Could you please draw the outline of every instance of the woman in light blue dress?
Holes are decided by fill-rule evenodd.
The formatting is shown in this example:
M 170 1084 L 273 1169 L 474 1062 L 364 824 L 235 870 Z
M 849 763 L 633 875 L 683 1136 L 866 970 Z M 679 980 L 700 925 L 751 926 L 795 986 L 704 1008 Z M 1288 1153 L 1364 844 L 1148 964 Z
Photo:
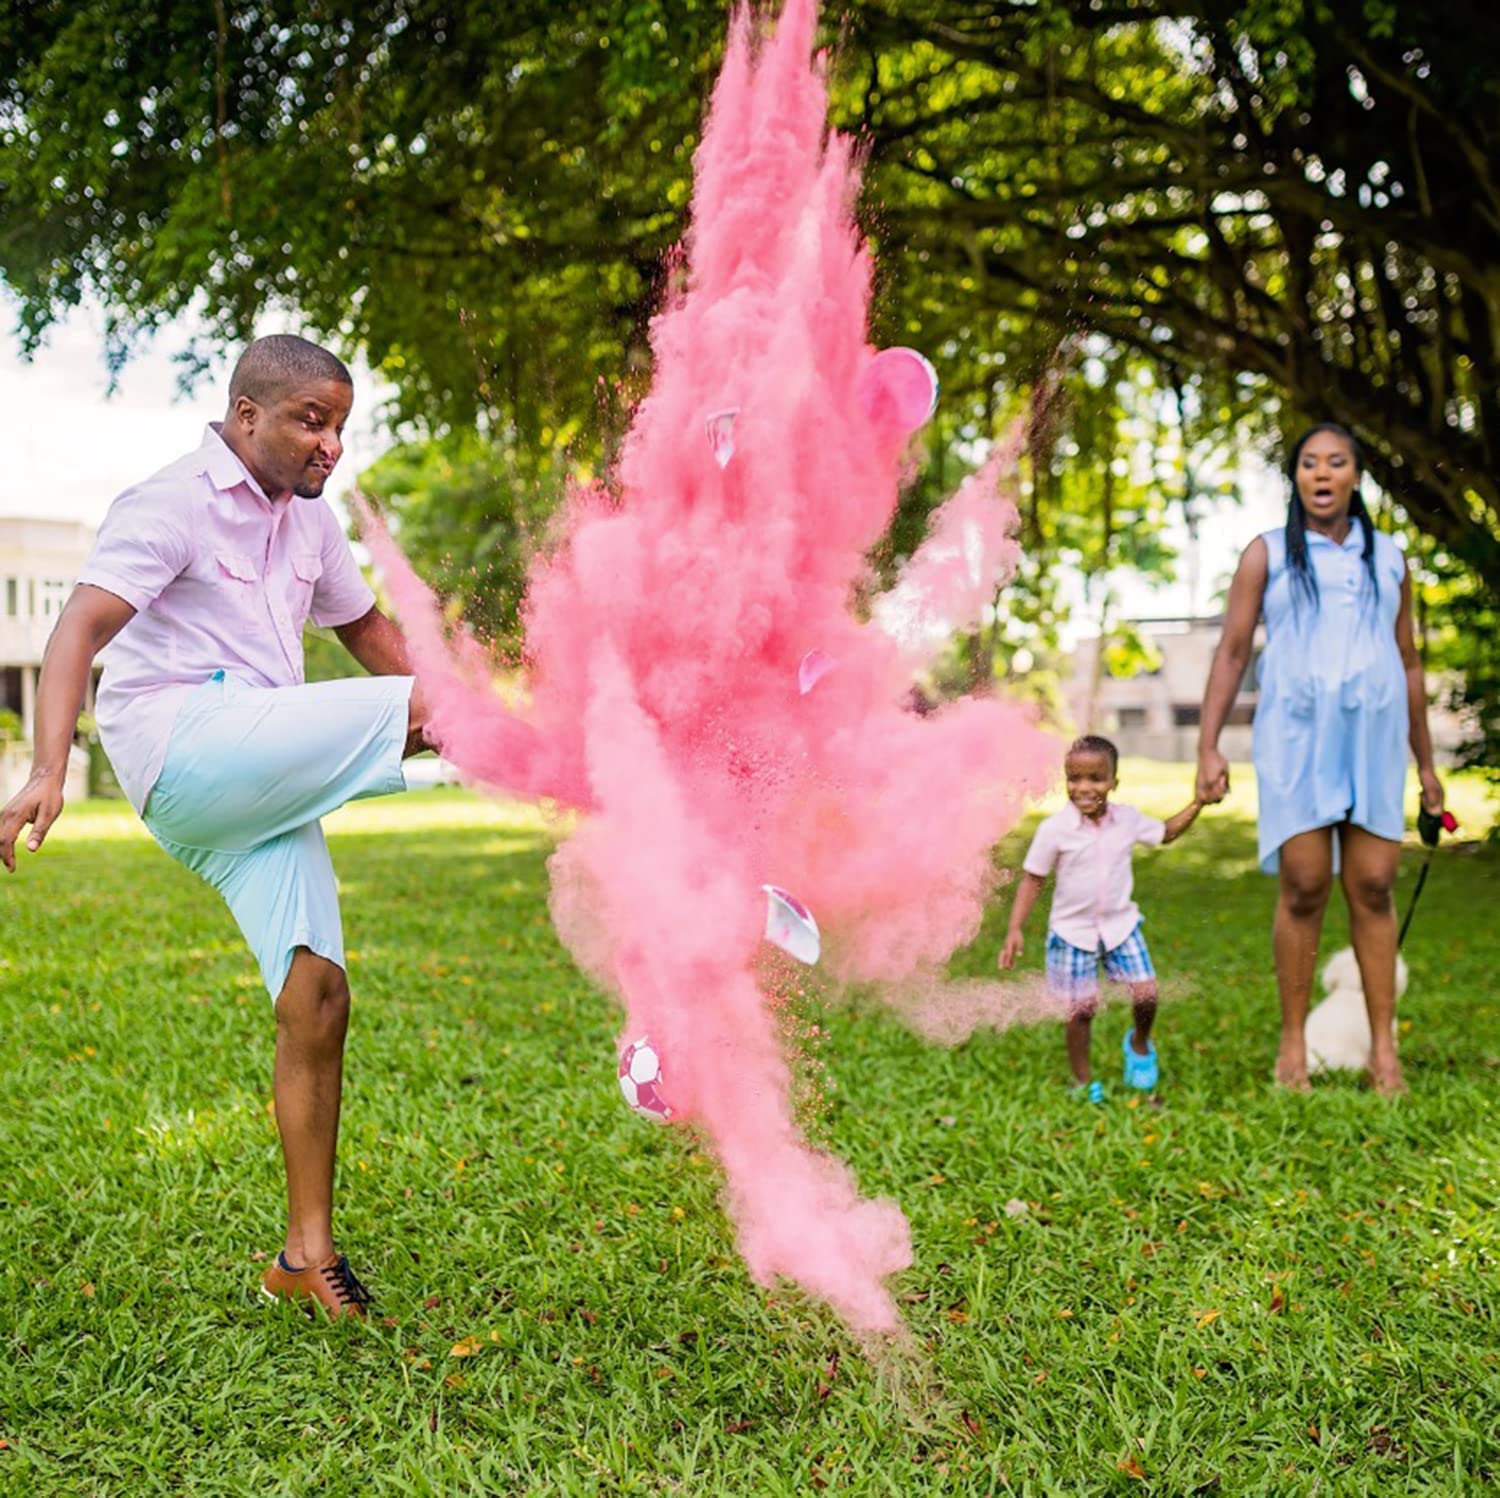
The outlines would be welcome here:
M 1257 620 L 1267 627 L 1253 737 L 1259 800 L 1259 853 L 1262 867 L 1280 878 L 1273 941 L 1283 1021 L 1276 1080 L 1299 1091 L 1308 1087 L 1304 1031 L 1323 917 L 1335 874 L 1342 883 L 1372 1031 L 1370 1079 L 1382 1093 L 1405 1090 L 1393 1037 L 1397 932 L 1392 897 L 1404 827 L 1403 800 L 1408 744 L 1417 761 L 1423 806 L 1441 813 L 1444 793 L 1434 770 L 1423 667 L 1412 637 L 1410 587 L 1403 555 L 1388 535 L 1375 531 L 1359 490 L 1363 463 L 1356 439 L 1342 427 L 1324 423 L 1299 437 L 1287 466 L 1292 488 L 1286 524 L 1251 541 L 1236 570 L 1201 712 L 1197 795 L 1206 801 L 1221 800 L 1229 791 L 1229 770 L 1217 739 L 1252 652 Z

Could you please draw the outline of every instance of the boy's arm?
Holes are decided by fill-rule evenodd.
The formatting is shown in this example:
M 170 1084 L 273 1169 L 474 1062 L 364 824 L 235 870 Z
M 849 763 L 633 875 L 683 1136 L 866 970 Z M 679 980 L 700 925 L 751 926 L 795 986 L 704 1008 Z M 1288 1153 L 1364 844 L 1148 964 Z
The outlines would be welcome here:
M 1187 806 L 1166 820 L 1162 841 L 1164 845 L 1172 842 L 1182 835 L 1196 820 L 1205 803 L 1196 796 Z
M 1007 935 L 999 959 L 999 966 L 1003 969 L 1011 968 L 1024 949 L 1023 927 L 1045 884 L 1045 877 L 1024 871 L 1012 907 Z

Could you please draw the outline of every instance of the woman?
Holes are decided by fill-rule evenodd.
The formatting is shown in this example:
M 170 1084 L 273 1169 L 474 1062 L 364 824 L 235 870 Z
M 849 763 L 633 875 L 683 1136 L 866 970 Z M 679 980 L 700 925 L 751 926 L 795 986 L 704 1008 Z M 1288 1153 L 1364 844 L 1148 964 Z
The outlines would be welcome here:
M 1412 638 L 1410 584 L 1403 555 L 1388 536 L 1374 529 L 1358 487 L 1364 469 L 1357 441 L 1341 426 L 1323 423 L 1300 436 L 1287 465 L 1293 488 L 1286 525 L 1252 540 L 1238 563 L 1201 710 L 1197 792 L 1204 801 L 1220 801 L 1229 791 L 1229 766 L 1216 745 L 1251 653 L 1256 622 L 1264 611 L 1267 639 L 1261 666 L 1253 752 L 1259 791 L 1259 850 L 1261 867 L 1280 876 L 1273 941 L 1283 1024 L 1275 1079 L 1292 1090 L 1308 1089 L 1304 1029 L 1324 912 L 1335 873 L 1341 878 L 1372 1031 L 1369 1071 L 1375 1090 L 1392 1095 L 1405 1090 L 1393 1037 L 1397 930 L 1392 896 L 1404 828 L 1403 797 L 1408 741 L 1417 761 L 1423 806 L 1436 814 L 1443 808 L 1443 789 L 1434 771 L 1423 668 Z

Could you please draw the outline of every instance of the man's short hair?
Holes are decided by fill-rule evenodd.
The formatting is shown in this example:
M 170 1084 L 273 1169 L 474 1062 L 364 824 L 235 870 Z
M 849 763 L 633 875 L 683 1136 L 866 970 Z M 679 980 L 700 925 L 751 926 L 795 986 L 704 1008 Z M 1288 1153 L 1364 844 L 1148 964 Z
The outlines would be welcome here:
M 334 381 L 353 387 L 353 380 L 345 364 L 328 350 L 296 335 L 276 334 L 254 340 L 245 348 L 234 368 L 229 385 L 229 403 L 231 407 L 243 396 L 261 405 L 272 403 L 290 387 L 311 382 Z
M 1112 775 L 1117 774 L 1119 755 L 1116 745 L 1108 739 L 1098 735 L 1088 734 L 1077 737 L 1069 747 L 1067 754 L 1082 753 L 1102 753 L 1108 757 Z

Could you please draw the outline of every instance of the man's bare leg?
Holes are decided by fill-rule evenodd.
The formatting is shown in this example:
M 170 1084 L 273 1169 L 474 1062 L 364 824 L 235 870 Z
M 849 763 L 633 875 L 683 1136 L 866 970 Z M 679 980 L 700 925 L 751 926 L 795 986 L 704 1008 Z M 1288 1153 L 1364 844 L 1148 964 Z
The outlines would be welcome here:
M 276 1003 L 277 1027 L 273 1097 L 287 1175 L 288 1207 L 285 1258 L 296 1269 L 325 1260 L 333 1253 L 332 1202 L 341 1093 L 343 1047 L 349 1016 L 350 994 L 342 968 L 300 946 L 295 952 L 289 975 Z
M 1273 929 L 1273 944 L 1281 1010 L 1281 1034 L 1275 1076 L 1277 1083 L 1294 1090 L 1309 1089 L 1306 1058 L 1305 1027 L 1325 909 L 1332 882 L 1332 837 L 1330 829 L 1317 829 L 1291 837 L 1280 849 L 1280 888 Z

